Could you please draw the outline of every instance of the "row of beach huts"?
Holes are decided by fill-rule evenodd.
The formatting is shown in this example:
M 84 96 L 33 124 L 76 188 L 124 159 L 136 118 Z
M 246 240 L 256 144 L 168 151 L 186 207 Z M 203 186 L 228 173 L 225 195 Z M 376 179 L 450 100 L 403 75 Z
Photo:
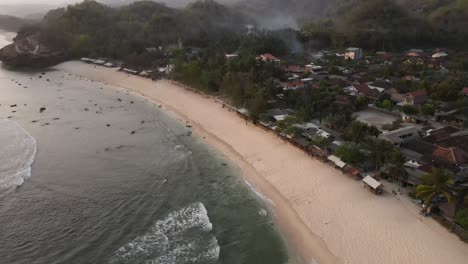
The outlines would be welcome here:
M 283 140 L 291 144 L 300 149 L 310 156 L 318 159 L 323 162 L 331 165 L 345 174 L 356 180 L 362 180 L 364 187 L 376 194 L 381 195 L 383 192 L 383 184 L 374 177 L 368 174 L 364 175 L 358 168 L 346 163 L 338 157 L 330 154 L 330 151 L 319 147 L 311 143 L 305 138 L 303 136 L 293 135 L 287 135 L 283 133 L 278 133 L 275 126 L 266 122 L 254 122 L 254 124 L 269 132 L 273 133 L 278 136 Z M 244 108 L 237 108 L 230 106 L 229 107 L 247 121 L 250 120 L 248 110 Z M 225 106 L 224 102 L 220 101 L 224 106 Z
M 141 71 L 125 67 L 123 63 L 119 61 L 111 61 L 106 59 L 100 58 L 96 59 L 88 58 L 81 58 L 81 61 L 85 63 L 92 64 L 99 66 L 102 66 L 110 68 L 118 68 L 118 71 L 120 71 L 131 75 L 135 75 L 146 78 L 149 78 L 153 80 L 162 78 L 160 77 L 171 72 L 173 67 L 172 65 L 168 65 L 164 67 L 158 67 L 154 70 L 145 70 Z

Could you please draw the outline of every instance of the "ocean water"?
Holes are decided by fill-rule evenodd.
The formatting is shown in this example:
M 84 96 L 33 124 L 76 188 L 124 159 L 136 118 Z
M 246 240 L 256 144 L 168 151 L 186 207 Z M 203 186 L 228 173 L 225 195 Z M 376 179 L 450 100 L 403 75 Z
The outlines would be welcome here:
M 1 144 L 0 155 L 0 191 L 10 189 L 21 185 L 27 177 L 31 176 L 31 165 L 34 161 L 36 150 L 36 143 L 34 138 L 16 122 L 4 119 L 0 119 L 0 140 Z
M 267 206 L 245 184 L 240 170 L 222 155 L 191 134 L 185 123 L 176 120 L 156 105 L 125 90 L 52 69 L 41 72 L 15 72 L 0 68 L 0 182 L 4 188 L 0 192 L 0 264 L 109 263 L 147 264 L 210 263 L 282 264 L 288 261 L 287 250 L 269 215 L 264 213 Z M 0 34 L 0 45 L 7 42 Z

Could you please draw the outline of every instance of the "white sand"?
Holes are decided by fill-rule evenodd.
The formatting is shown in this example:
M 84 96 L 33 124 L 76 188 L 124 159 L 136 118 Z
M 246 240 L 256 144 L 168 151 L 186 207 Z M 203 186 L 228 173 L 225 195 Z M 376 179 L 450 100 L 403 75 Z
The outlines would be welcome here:
M 272 134 L 250 124 L 246 125 L 241 118 L 221 106 L 212 99 L 186 90 L 168 81 L 151 82 L 150 80 L 124 74 L 102 67 L 95 67 L 78 62 L 67 62 L 56 68 L 93 79 L 128 88 L 162 104 L 171 112 L 193 124 L 197 133 L 207 137 L 207 141 L 227 155 L 242 168 L 248 180 L 260 191 L 275 203 L 274 210 L 282 230 L 297 253 L 304 258 L 306 263 L 313 263 L 312 258 L 321 264 L 329 263 L 384 264 L 388 263 L 435 264 L 445 263 L 458 264 L 468 264 L 468 246 L 432 219 L 421 217 L 418 213 L 419 208 L 405 199 L 399 200 L 390 195 L 376 196 L 362 188 L 361 183 L 350 179 L 338 171 L 311 158 Z

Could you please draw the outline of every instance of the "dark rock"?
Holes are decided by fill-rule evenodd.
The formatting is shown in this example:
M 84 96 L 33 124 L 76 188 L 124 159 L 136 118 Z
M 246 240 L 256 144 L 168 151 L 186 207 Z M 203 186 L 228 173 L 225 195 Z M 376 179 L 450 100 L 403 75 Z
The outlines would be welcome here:
M 42 113 L 47 109 L 45 107 L 41 107 L 39 111 L 41 113 Z
M 133 131 L 129 134 L 133 134 L 132 135 L 136 133 L 136 131 Z
M 14 43 L 6 46 L 0 49 L 0 59 L 5 65 L 13 67 L 46 67 L 55 65 L 66 60 L 68 56 L 64 50 L 58 50 L 43 43 L 39 30 L 34 29 L 30 30 L 21 30 L 14 39 Z
M 9 106 L 11 107 L 17 107 L 17 105 L 15 104 L 11 105 Z

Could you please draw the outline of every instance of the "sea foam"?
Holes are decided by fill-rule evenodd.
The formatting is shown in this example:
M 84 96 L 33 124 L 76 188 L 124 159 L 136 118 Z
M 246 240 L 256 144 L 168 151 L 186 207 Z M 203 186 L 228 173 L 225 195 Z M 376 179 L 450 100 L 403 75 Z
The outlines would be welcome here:
M 0 120 L 0 191 L 21 185 L 24 181 L 24 179 L 31 176 L 31 165 L 34 160 L 36 152 L 36 142 L 34 138 L 16 122 L 9 120 Z
M 194 263 L 202 263 L 207 264 L 216 262 L 219 256 L 220 249 L 217 240 L 210 232 L 213 228 L 208 216 L 207 211 L 203 203 L 196 203 L 176 211 L 172 212 L 165 218 L 154 223 L 152 227 L 143 235 L 135 239 L 118 249 L 115 254 L 110 263 L 116 264 L 131 263 L 136 264 L 140 263 L 149 264 L 171 264 Z

